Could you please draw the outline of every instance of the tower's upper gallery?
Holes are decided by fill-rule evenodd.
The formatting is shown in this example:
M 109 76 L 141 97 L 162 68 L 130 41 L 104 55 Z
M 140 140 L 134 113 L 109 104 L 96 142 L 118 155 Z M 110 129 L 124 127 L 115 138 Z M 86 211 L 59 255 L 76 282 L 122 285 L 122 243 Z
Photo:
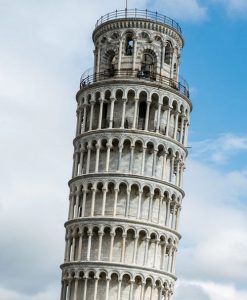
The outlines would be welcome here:
M 122 76 L 126 75 L 143 79 L 150 79 L 154 81 L 161 81 L 180 90 L 179 68 L 180 62 L 181 50 L 184 44 L 180 26 L 173 20 L 163 15 L 145 10 L 141 10 L 133 9 L 113 12 L 101 17 L 97 22 L 96 27 L 93 33 L 93 39 L 95 46 L 95 53 L 94 74 L 115 75 Z M 185 95 L 188 96 L 187 89 L 185 86 L 186 91 Z
M 126 20 L 133 23 L 128 23 L 127 27 L 133 27 L 129 25 L 134 25 L 134 27 L 141 28 L 142 26 L 146 27 L 148 21 L 149 22 L 157 25 L 151 25 L 152 29 L 158 31 L 162 33 L 163 32 L 176 38 L 180 40 L 182 47 L 184 42 L 182 34 L 182 30 L 178 23 L 174 20 L 164 15 L 157 12 L 153 12 L 148 10 L 128 9 L 123 10 L 117 10 L 107 14 L 98 19 L 95 26 L 96 27 L 93 36 L 94 38 L 97 30 L 107 23 L 111 23 L 117 20 L 122 22 Z M 168 33 L 169 28 L 173 32 Z M 125 27 L 124 23 L 122 23 L 122 26 Z M 175 37 L 174 34 L 179 34 Z M 145 29 L 151 29 L 150 27 Z M 164 26 L 162 27 L 159 26 Z

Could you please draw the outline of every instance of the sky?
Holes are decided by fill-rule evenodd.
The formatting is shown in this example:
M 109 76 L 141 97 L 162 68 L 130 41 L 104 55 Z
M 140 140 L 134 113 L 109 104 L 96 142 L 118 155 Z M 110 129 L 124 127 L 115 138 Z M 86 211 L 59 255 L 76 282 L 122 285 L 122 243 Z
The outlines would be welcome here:
M 50 300 L 59 299 L 61 273 L 58 266 L 63 262 L 64 246 L 64 223 L 67 217 L 69 192 L 67 182 L 71 176 L 73 148 L 72 143 L 75 134 L 76 110 L 75 95 L 79 87 L 79 80 L 83 71 L 91 67 L 93 62 L 93 48 L 91 34 L 97 19 L 108 12 L 124 8 L 125 1 L 41 0 L 0 0 L 0 140 L 0 300 Z M 179 247 L 177 267 L 178 280 L 174 300 L 247 300 L 247 124 L 246 120 L 247 102 L 246 72 L 247 60 L 247 0 L 242 0 L 129 0 L 129 7 L 158 11 L 175 19 L 181 25 L 185 39 L 185 47 L 182 54 L 181 74 L 189 82 L 193 107 L 190 130 L 190 149 L 186 167 L 184 188 L 186 192 L 181 216 L 180 229 L 183 236 Z

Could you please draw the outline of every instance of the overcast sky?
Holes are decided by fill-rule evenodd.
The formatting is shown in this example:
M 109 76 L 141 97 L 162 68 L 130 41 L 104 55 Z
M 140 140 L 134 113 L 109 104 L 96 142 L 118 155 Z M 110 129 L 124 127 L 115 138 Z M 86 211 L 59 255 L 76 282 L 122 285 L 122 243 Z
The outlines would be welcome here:
M 67 185 L 71 175 L 73 150 L 72 141 L 75 133 L 76 111 L 75 94 L 79 87 L 79 79 L 84 70 L 92 66 L 93 50 L 91 35 L 96 19 L 110 11 L 124 8 L 125 1 L 75 0 L 0 0 L 0 136 L 1 140 L 0 157 L 0 300 L 50 300 L 59 299 L 61 273 L 58 266 L 63 262 L 64 244 L 64 231 L 63 224 L 67 217 L 69 191 Z M 184 199 L 180 225 L 183 236 L 178 253 L 177 272 L 179 279 L 174 300 L 247 300 L 247 124 L 246 120 L 247 102 L 246 77 L 247 55 L 247 0 L 151 0 L 129 0 L 129 7 L 156 10 L 177 20 L 182 27 L 186 42 L 183 53 L 181 73 L 190 83 L 194 108 L 191 119 L 190 136 L 190 151 L 185 177 L 186 198 Z

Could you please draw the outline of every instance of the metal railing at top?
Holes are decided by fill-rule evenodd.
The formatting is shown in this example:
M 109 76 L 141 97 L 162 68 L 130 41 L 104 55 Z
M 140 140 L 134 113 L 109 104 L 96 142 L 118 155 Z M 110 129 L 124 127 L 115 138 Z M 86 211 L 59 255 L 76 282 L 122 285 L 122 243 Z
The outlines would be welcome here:
M 133 71 L 129 69 L 117 71 L 117 70 L 108 69 L 103 72 L 99 73 L 95 73 L 84 78 L 81 78 L 80 83 L 80 89 L 87 87 L 92 84 L 103 80 L 112 79 L 129 79 L 146 80 L 150 82 L 153 82 L 168 86 L 177 91 L 184 96 L 190 98 L 189 87 L 186 81 L 181 77 L 180 77 L 178 82 L 172 79 L 156 73 L 151 72 L 139 71 Z
M 164 15 L 157 12 L 153 12 L 148 10 L 130 9 L 126 9 L 124 10 L 117 10 L 109 13 L 103 16 L 101 16 L 101 18 L 97 20 L 95 27 L 97 27 L 102 24 L 108 21 L 116 19 L 129 18 L 142 18 L 153 21 L 162 23 L 167 25 L 179 32 L 181 34 L 183 33 L 182 32 L 181 28 L 177 22 L 170 18 Z

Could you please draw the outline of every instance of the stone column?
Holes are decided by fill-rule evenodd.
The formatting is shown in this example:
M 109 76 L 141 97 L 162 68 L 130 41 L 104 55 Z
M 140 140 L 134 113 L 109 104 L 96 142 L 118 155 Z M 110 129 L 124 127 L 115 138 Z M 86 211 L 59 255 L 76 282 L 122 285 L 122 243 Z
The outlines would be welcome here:
M 141 285 L 141 293 L 140 300 L 144 300 L 144 292 L 145 286 L 145 282 L 142 282 Z
M 68 241 L 68 244 L 66 256 L 66 261 L 69 262 L 70 260 L 70 256 L 71 252 L 70 254 L 71 248 L 71 236 L 69 236 L 67 237 Z
M 62 281 L 62 287 L 61 291 L 60 300 L 66 300 L 66 283 L 64 279 Z
M 162 207 L 163 197 L 160 195 L 159 197 L 159 201 L 158 216 L 158 225 L 160 222 L 161 213 Z
M 148 101 L 147 102 L 147 106 L 145 120 L 145 128 L 144 128 L 146 132 L 148 130 L 149 120 L 149 116 L 151 101 L 150 100 Z
M 87 151 L 88 149 L 87 154 L 87 160 L 86 173 L 88 174 L 90 170 L 90 165 L 91 157 L 91 153 L 92 147 L 90 143 L 87 147 Z
M 145 160 L 147 147 L 144 147 L 143 145 L 143 149 L 142 162 L 141 171 L 141 175 L 144 175 L 145 169 Z
M 88 278 L 84 276 L 84 287 L 83 300 L 88 300 L 86 299 L 87 297 L 87 286 Z
M 167 228 L 169 226 L 170 216 L 170 210 L 171 200 L 169 197 L 168 199 L 166 213 L 166 217 L 165 224 Z
M 95 169 L 95 173 L 98 173 L 99 167 L 99 160 L 101 145 L 100 146 L 100 141 L 98 141 L 98 143 L 96 145 L 96 154 Z
M 103 99 L 99 99 L 100 101 L 100 107 L 99 116 L 98 125 L 98 129 L 101 129 L 102 127 L 102 120 L 103 108 L 104 100 Z
M 122 153 L 123 146 L 121 145 L 119 145 L 119 154 L 118 161 L 117 172 L 120 172 L 121 163 Z
M 109 172 L 109 168 L 110 158 L 110 154 L 111 146 L 112 146 L 110 142 L 109 142 L 106 144 L 107 148 L 106 163 L 106 172 Z
M 99 262 L 101 259 L 102 244 L 102 241 L 104 233 L 103 231 L 99 231 L 98 233 L 99 237 L 99 244 L 98 253 L 98 257 L 97 258 Z
M 169 136 L 170 120 L 171 114 L 171 109 L 170 106 L 167 112 L 167 121 L 166 132 L 166 136 Z
M 160 102 L 158 105 L 158 117 L 157 115 L 158 119 L 157 120 L 156 133 L 159 133 L 160 131 L 160 122 L 161 112 L 161 108 L 162 104 Z
M 125 210 L 125 217 L 128 217 L 129 213 L 129 209 L 130 199 L 130 194 L 131 190 L 127 188 L 127 198 Z
M 174 204 L 173 209 L 172 218 L 171 225 L 171 229 L 174 229 L 175 225 L 174 223 L 175 219 L 176 211 L 177 207 L 176 209 L 176 204 Z
M 164 250 L 163 254 L 164 252 L 163 259 L 162 270 L 165 271 L 166 267 L 166 261 L 167 257 L 166 256 L 166 252 L 168 245 L 166 242 L 164 245 Z
M 81 117 L 82 113 L 80 107 L 77 111 L 77 122 L 76 135 L 80 135 L 81 131 Z
M 137 113 L 138 108 L 139 98 L 135 98 L 135 106 L 134 113 L 133 124 L 132 129 L 136 129 L 136 125 Z
M 125 255 L 126 241 L 127 234 L 125 233 L 123 233 L 122 238 L 123 238 L 122 245 L 121 259 L 121 263 L 124 263 L 125 259 Z
M 76 203 L 75 212 L 75 216 L 73 217 L 78 218 L 79 212 L 79 205 L 80 195 L 80 191 L 77 191 L 76 194 Z
M 179 225 L 179 221 L 181 209 L 181 207 L 180 205 L 177 209 L 177 212 L 175 226 L 175 230 L 178 230 Z
M 71 254 L 70 261 L 74 261 L 75 259 L 75 235 L 73 235 L 72 244 L 71 250 Z
M 108 190 L 106 185 L 105 185 L 102 190 L 103 192 L 102 207 L 102 211 L 101 215 L 104 216 L 105 215 L 105 211 L 106 199 L 106 195 Z
M 96 73 L 99 73 L 100 71 L 100 59 L 101 51 L 100 46 L 98 46 L 97 53 L 97 62 Z
M 98 286 L 98 282 L 99 278 L 97 277 L 94 278 L 95 283 L 94 290 L 94 295 L 93 300 L 97 300 L 97 296 Z
M 180 137 L 180 141 L 178 142 L 182 143 L 183 142 L 184 128 L 185 123 L 184 125 L 185 117 L 186 116 L 182 115 L 181 122 L 181 128 Z
M 134 249 L 132 263 L 135 264 L 136 264 L 137 251 L 138 241 L 138 236 L 135 236 L 134 241 Z
M 153 207 L 153 198 L 154 194 L 150 193 L 150 199 L 149 206 L 148 217 L 148 221 L 151 222 L 152 221 Z
M 86 103 L 83 107 L 83 122 L 81 128 L 81 133 L 84 133 L 86 130 L 86 119 L 87 111 L 87 107 Z
M 129 173 L 133 174 L 131 173 L 133 173 L 133 169 L 134 157 L 134 153 L 135 145 L 131 145 L 130 162 L 129 160 Z
M 187 119 L 185 126 L 184 142 L 184 146 L 187 147 L 188 145 L 188 132 L 189 124 Z
M 169 153 L 165 152 L 163 157 L 163 161 L 162 176 L 162 180 L 165 181 L 166 177 L 166 162 L 167 154 Z
M 67 296 L 69 300 L 71 299 L 71 284 L 72 280 L 73 279 L 69 278 L 68 283 L 67 295 L 65 296 Z
M 93 130 L 92 129 L 93 122 L 94 112 L 95 101 L 91 101 L 90 104 L 90 114 L 89 127 L 89 131 Z
M 181 169 L 180 178 L 179 187 L 182 188 L 183 186 L 183 178 L 185 167 L 183 163 L 181 168 L 183 169 Z
M 109 259 L 110 263 L 112 260 L 113 250 L 114 244 L 115 232 L 113 231 L 110 233 L 111 237 L 110 246 Z
M 177 166 L 176 179 L 176 183 L 175 183 L 178 187 L 179 185 L 180 179 L 181 165 L 181 161 L 179 160 L 177 160 Z
M 82 237 L 83 233 L 81 232 L 79 232 L 79 244 L 78 255 L 77 260 L 80 261 L 81 260 L 82 252 Z
M 173 138 L 176 140 L 177 140 L 177 136 L 178 126 L 178 119 L 179 115 L 178 112 L 175 112 L 176 115 L 175 120 L 175 125 Z
M 69 202 L 69 213 L 68 218 L 69 220 L 74 218 L 73 217 L 74 212 L 73 214 L 74 206 L 74 193 L 71 193 L 69 199 L 70 197 Z
M 125 117 L 126 112 L 126 108 L 127 98 L 124 98 L 122 99 L 123 103 L 122 116 L 121 123 L 121 127 L 119 128 L 124 129 Z
M 174 162 L 175 158 L 172 154 L 172 156 L 170 160 L 170 176 L 169 180 L 172 184 L 173 182 L 174 168 Z
M 120 39 L 119 48 L 119 52 L 118 67 L 118 71 L 122 70 L 121 69 L 122 55 L 122 43 L 123 43 L 122 39 Z
M 133 45 L 134 43 L 133 48 L 133 63 L 132 70 L 135 71 L 136 59 L 136 54 L 137 44 L 137 40 L 135 40 L 137 39 L 133 40 Z
M 90 216 L 93 217 L 94 216 L 95 202 L 95 198 L 97 189 L 94 187 L 90 190 L 92 190 L 92 197 L 91 208 L 91 212 Z
M 121 298 L 121 289 L 122 281 L 120 278 L 118 281 L 118 289 L 117 300 L 120 300 Z
M 74 160 L 73 173 L 72 171 L 73 175 L 72 175 L 73 177 L 77 176 L 78 170 L 78 165 L 79 159 L 78 155 L 79 157 L 78 153 L 79 154 L 77 150 L 76 150 L 74 154 Z
M 114 204 L 113 216 L 115 217 L 116 216 L 117 208 L 117 204 L 118 198 L 119 188 L 114 188 L 115 193 Z
M 171 273 L 175 274 L 173 273 L 175 273 L 176 261 L 176 256 L 177 250 L 178 249 L 174 248 L 172 258 L 172 264 Z
M 90 259 L 91 247 L 92 236 L 93 236 L 92 230 L 89 230 L 87 234 L 88 236 L 88 242 L 87 257 L 87 261 L 91 260 Z
M 110 113 L 109 128 L 112 128 L 113 126 L 113 121 L 114 113 L 114 109 L 115 99 L 113 98 L 109 99 L 111 100 Z
M 88 190 L 84 189 L 83 190 L 83 195 L 82 210 L 82 217 L 86 216 L 85 215 L 85 212 L 86 198 Z
M 139 191 L 138 207 L 137 214 L 137 219 L 140 219 L 141 215 L 141 206 L 142 202 L 141 204 L 142 200 L 142 193 L 143 195 L 142 191 Z
M 153 160 L 152 173 L 152 177 L 155 177 L 156 175 L 156 169 L 157 155 L 158 149 L 154 149 L 153 156 Z
M 82 175 L 83 173 L 83 161 L 85 150 L 86 149 L 82 148 L 80 154 L 80 164 L 79 175 Z
M 158 242 L 159 242 L 156 238 L 155 243 L 155 253 L 153 263 L 153 268 L 156 268 L 156 261 L 158 249 Z M 152 297 L 151 298 L 152 300 Z
M 145 245 L 144 260 L 144 265 L 148 264 L 147 263 L 148 255 L 148 249 L 150 238 L 146 237 L 145 240 Z
M 133 286 L 135 282 L 134 280 L 130 280 L 130 289 L 129 300 L 133 300 Z
M 109 300 L 109 290 L 110 278 L 106 278 L 106 291 L 105 300 Z
M 79 278 L 75 277 L 75 283 L 74 296 L 73 300 L 78 300 L 78 279 Z

